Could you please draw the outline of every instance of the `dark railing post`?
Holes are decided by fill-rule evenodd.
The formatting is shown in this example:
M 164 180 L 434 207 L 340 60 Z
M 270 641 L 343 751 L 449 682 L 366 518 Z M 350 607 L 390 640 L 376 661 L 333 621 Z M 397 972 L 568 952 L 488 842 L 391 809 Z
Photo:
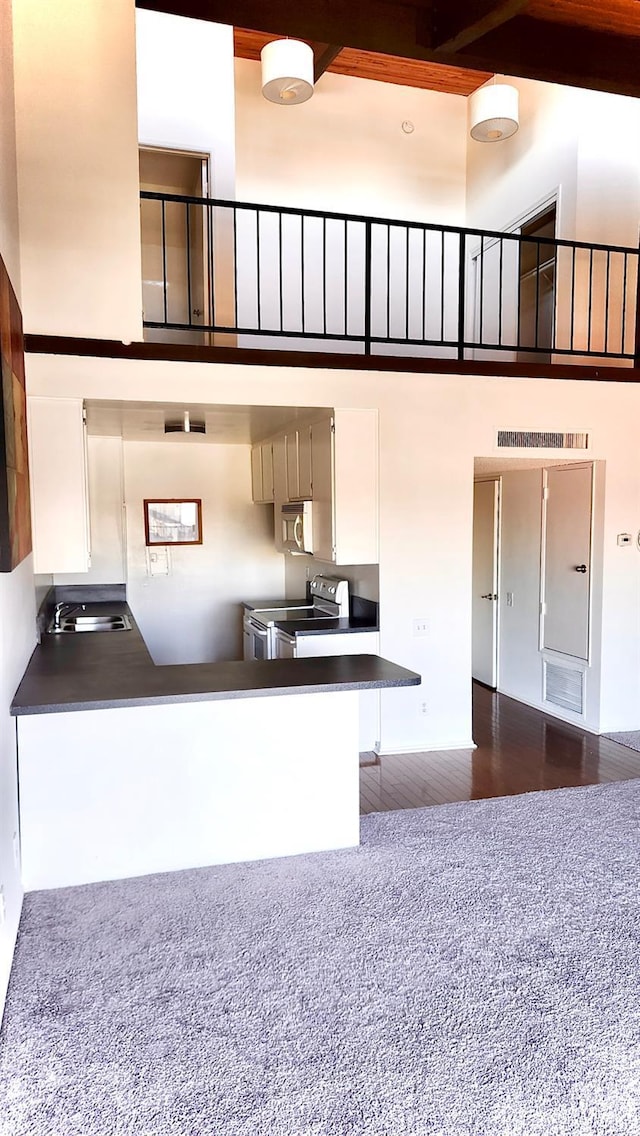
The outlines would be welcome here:
M 364 342 L 364 351 L 365 355 L 371 355 L 371 337 L 372 275 L 372 234 L 371 221 L 367 220 L 365 224 L 365 290 L 364 301 L 365 305 Z
M 640 251 L 639 249 L 636 271 L 636 313 L 635 334 L 634 357 L 634 368 L 640 368 Z M 624 351 L 624 342 L 622 345 L 622 351 Z
M 466 233 L 460 233 L 459 270 L 458 319 L 458 359 L 463 361 L 464 357 L 465 329 L 465 310 L 466 288 Z

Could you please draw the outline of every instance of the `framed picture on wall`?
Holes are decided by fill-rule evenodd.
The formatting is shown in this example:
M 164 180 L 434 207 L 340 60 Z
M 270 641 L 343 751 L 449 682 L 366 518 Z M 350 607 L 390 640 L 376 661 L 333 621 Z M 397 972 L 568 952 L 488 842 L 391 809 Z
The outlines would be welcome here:
M 20 309 L 4 262 L 0 259 L 0 572 L 12 572 L 32 550 L 27 439 L 26 397 L 22 321 Z
M 202 510 L 201 499 L 144 499 L 145 542 L 147 546 L 164 545 L 179 545 L 202 544 Z

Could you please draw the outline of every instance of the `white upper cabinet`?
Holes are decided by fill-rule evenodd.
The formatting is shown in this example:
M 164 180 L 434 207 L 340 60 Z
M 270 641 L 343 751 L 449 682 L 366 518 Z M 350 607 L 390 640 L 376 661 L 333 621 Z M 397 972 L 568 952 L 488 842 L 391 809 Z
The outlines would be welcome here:
M 377 411 L 368 409 L 335 409 L 333 417 L 313 424 L 311 429 L 314 515 L 314 555 L 317 559 L 338 564 L 378 563 L 378 446 Z
M 325 562 L 339 564 L 378 563 L 378 415 L 375 409 L 338 409 L 309 424 L 288 429 L 261 446 L 271 445 L 273 496 L 255 495 L 264 471 L 264 461 L 258 455 L 259 446 L 254 446 L 252 452 L 252 469 L 255 501 L 275 500 L 277 506 L 284 502 L 308 499 L 313 500 L 313 531 L 314 557 Z M 276 543 L 279 548 L 278 533 L 279 516 L 276 514 Z
M 34 567 L 36 573 L 52 574 L 86 572 L 90 566 L 90 538 L 86 435 L 82 400 L 39 397 L 28 397 L 28 436 L 33 532 Z
M 252 497 L 254 503 L 270 503 L 274 501 L 274 490 L 273 457 L 272 443 L 270 441 L 261 443 L 252 446 L 251 455 Z

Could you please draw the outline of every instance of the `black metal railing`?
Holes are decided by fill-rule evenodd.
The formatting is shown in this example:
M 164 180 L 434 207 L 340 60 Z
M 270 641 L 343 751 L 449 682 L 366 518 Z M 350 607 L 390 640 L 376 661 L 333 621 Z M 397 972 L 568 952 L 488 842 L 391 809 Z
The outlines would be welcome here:
M 144 325 L 149 331 L 197 334 L 210 343 L 230 335 L 238 345 L 285 347 L 337 347 L 366 354 L 424 354 L 432 357 L 537 359 L 589 362 L 593 359 L 638 362 L 640 353 L 638 265 L 639 249 L 508 233 L 143 191 L 141 195 L 143 258 Z

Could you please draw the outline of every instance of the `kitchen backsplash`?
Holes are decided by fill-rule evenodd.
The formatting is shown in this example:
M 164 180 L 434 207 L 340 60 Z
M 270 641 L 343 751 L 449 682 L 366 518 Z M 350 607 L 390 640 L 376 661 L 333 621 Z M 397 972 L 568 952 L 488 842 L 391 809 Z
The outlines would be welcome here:
M 298 598 L 305 595 L 307 580 L 317 573 L 348 579 L 351 593 L 375 602 L 379 603 L 379 565 L 365 565 L 339 566 L 326 563 L 307 556 L 297 556 L 285 555 L 285 576 L 286 596 L 290 598 Z

